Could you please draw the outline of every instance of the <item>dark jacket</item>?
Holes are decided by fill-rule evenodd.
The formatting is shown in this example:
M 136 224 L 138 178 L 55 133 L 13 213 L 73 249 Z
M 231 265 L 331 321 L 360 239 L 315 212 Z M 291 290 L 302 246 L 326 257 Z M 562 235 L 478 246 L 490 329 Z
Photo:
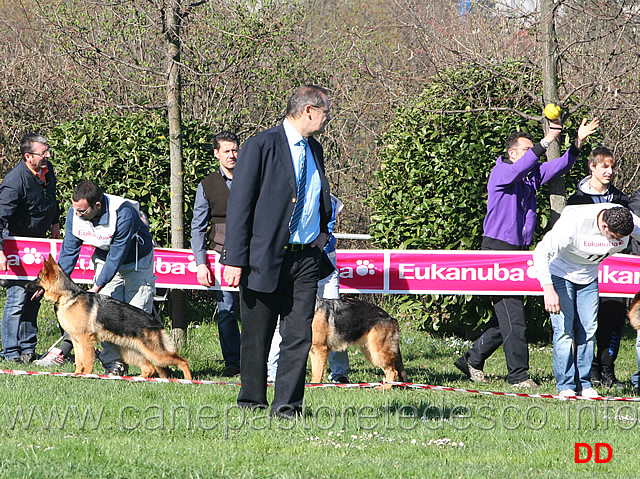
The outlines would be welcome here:
M 60 212 L 56 194 L 56 182 L 53 165 L 47 161 L 48 172 L 45 176 L 46 184 L 31 171 L 23 159 L 14 168 L 9 171 L 0 184 L 0 250 L 5 246 L 1 235 L 5 231 L 12 236 L 19 236 L 45 238 L 53 225 L 59 223 Z
M 586 187 L 592 177 L 589 176 L 580 181 L 576 192 L 568 198 L 567 205 L 591 204 L 596 203 L 601 203 L 605 202 L 618 204 L 625 207 L 629 208 L 629 199 L 622 191 L 610 184 L 607 191 L 603 194 L 594 194 L 588 193 Z
M 488 194 L 487 205 L 487 213 L 483 223 L 483 235 L 488 238 L 502 241 L 511 245 L 520 247 L 530 245 L 533 239 L 536 222 L 536 215 L 537 203 L 536 193 L 540 186 L 554 178 L 568 172 L 577 159 L 580 152 L 573 144 L 561 157 L 550 161 L 540 162 L 539 158 L 545 151 L 541 144 L 536 144 L 514 163 L 502 157 L 498 158 L 495 165 L 490 174 L 487 187 Z
M 290 235 L 289 222 L 293 212 L 297 191 L 296 178 L 284 126 L 282 124 L 248 139 L 242 146 L 234 173 L 234 180 L 230 192 L 227 209 L 227 226 L 224 248 L 221 260 L 223 264 L 244 268 L 240 284 L 256 292 L 272 293 L 278 285 L 278 280 Z M 324 174 L 323 151 L 318 141 L 310 136 L 309 141 L 321 182 L 320 205 L 320 232 L 328 233 L 328 225 L 332 211 L 328 179 Z

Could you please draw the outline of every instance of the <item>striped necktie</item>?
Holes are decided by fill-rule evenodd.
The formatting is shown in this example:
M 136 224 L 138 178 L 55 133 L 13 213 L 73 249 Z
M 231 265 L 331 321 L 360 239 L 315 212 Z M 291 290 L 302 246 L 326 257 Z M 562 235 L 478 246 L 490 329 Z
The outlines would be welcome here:
M 299 171 L 299 176 L 297 188 L 297 198 L 293 213 L 289 225 L 289 230 L 292 234 L 297 230 L 304 208 L 306 189 L 307 163 L 306 158 L 306 148 L 308 143 L 308 139 L 302 139 L 297 144 L 302 146 L 302 151 L 299 158 L 299 162 L 300 166 Z

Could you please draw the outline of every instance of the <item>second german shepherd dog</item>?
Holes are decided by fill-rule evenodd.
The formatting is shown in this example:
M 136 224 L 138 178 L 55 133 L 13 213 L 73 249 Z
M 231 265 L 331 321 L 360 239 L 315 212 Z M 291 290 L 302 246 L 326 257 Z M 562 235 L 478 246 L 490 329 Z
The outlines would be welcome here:
M 316 299 L 316 309 L 312 323 L 312 345 L 310 351 L 312 374 L 312 383 L 321 383 L 325 374 L 329 351 L 343 351 L 351 344 L 357 344 L 368 361 L 384 370 L 386 382 L 395 382 L 400 378 L 403 382 L 408 382 L 399 347 L 399 328 L 398 321 L 390 316 L 382 309 L 370 303 L 353 298 L 335 299 Z
M 95 342 L 106 341 L 119 345 L 124 362 L 138 366 L 141 370 L 141 377 L 151 377 L 157 372 L 162 377 L 168 377 L 167 366 L 173 365 L 181 369 L 186 379 L 191 380 L 192 376 L 187 361 L 178 355 L 174 344 L 160 323 L 151 315 L 138 308 L 105 295 L 87 292 L 74 283 L 50 255 L 36 279 L 25 286 L 27 290 L 39 292 L 44 289 L 44 298 L 53 302 L 56 306 L 56 314 L 61 327 L 69 334 L 75 350 L 75 373 L 92 374 L 95 358 Z

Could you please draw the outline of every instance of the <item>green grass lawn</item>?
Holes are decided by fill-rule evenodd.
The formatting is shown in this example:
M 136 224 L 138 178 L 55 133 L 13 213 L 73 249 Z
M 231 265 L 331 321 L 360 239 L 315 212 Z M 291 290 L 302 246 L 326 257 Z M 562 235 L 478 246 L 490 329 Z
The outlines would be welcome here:
M 244 477 L 331 478 L 354 477 L 569 477 L 638 477 L 638 403 L 598 402 L 492 396 L 461 392 L 395 388 L 388 392 L 357 388 L 308 388 L 305 393 L 305 415 L 297 423 L 270 418 L 264 413 L 248 413 L 235 408 L 238 385 L 194 385 L 139 383 L 67 377 L 0 375 L 0 478 L 106 477 L 111 478 L 160 477 L 175 478 Z M 474 389 L 451 363 L 471 345 L 457 338 L 433 338 L 403 323 L 400 346 L 411 382 Z M 184 353 L 197 379 L 219 380 L 223 368 L 215 324 L 208 321 L 190 327 Z M 536 392 L 556 394 L 552 374 L 551 347 L 530 345 L 532 377 L 543 386 Z M 609 463 L 574 464 L 574 443 L 610 443 L 614 455 Z M 505 381 L 505 359 L 500 349 L 487 363 L 485 370 L 491 382 L 483 390 L 514 392 Z M 353 381 L 381 382 L 383 374 L 365 361 L 359 351 L 350 348 Z M 630 331 L 623 342 L 617 366 L 618 377 L 627 383 L 636 368 L 634 344 Z M 50 306 L 41 308 L 40 353 L 59 335 Z M 25 369 L 6 362 L 0 364 L 4 369 Z M 74 371 L 69 363 L 54 370 Z

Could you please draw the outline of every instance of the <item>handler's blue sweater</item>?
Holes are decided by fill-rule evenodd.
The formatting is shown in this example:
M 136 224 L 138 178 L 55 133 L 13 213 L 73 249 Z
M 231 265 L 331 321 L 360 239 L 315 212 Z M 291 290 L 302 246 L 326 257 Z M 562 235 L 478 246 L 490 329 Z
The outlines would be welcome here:
M 96 285 L 102 287 L 111 281 L 122 265 L 135 263 L 137 254 L 138 260 L 153 251 L 153 244 L 151 235 L 147 225 L 141 220 L 139 214 L 133 205 L 125 201 L 116 211 L 117 219 L 116 228 L 109 251 L 96 248 L 94 256 L 105 261 L 104 267 L 95 282 Z M 71 274 L 77 261 L 83 241 L 72 233 L 72 224 L 74 220 L 75 210 L 71 207 L 68 212 L 65 227 L 65 233 L 58 263 L 65 273 Z M 101 215 L 91 220 L 96 225 Z M 105 205 L 104 214 L 108 211 L 109 206 Z M 137 232 L 138 238 L 134 237 Z

